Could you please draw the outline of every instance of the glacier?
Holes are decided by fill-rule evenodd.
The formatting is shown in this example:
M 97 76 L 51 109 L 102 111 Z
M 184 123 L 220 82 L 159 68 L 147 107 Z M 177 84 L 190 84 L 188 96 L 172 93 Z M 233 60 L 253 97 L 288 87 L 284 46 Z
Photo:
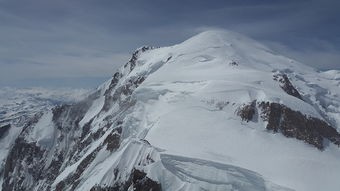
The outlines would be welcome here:
M 3 180 L 2 190 L 151 190 L 234 190 L 283 191 L 294 190 L 301 191 L 338 190 L 340 186 L 340 133 L 340 86 L 339 71 L 334 70 L 322 72 L 279 54 L 252 39 L 230 31 L 214 30 L 201 33 L 179 44 L 167 47 L 141 47 L 134 52 L 130 60 L 117 71 L 111 78 L 78 103 L 60 105 L 33 118 L 24 126 L 10 150 L 1 176 Z M 301 127 L 291 119 L 295 119 L 317 125 Z M 275 106 L 279 113 L 278 117 L 271 109 Z

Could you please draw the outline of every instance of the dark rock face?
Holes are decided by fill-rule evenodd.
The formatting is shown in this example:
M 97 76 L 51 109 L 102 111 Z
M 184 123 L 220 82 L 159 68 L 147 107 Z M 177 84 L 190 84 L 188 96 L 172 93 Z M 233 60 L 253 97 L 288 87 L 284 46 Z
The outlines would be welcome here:
M 143 172 L 136 169 L 135 169 L 132 174 L 132 180 L 133 190 L 140 191 L 161 191 L 161 185 L 151 179 L 146 176 L 146 173 Z
M 81 176 L 86 169 L 93 161 L 96 157 L 98 152 L 106 145 L 106 149 L 112 152 L 119 148 L 120 144 L 120 136 L 122 132 L 121 125 L 118 121 L 116 128 L 105 138 L 104 142 L 100 145 L 80 162 L 80 163 L 77 167 L 77 169 L 66 178 L 60 182 L 56 185 L 56 190 L 63 190 L 71 188 L 71 190 L 72 190 L 76 189 L 79 184 L 81 180 Z M 82 150 L 92 142 L 98 139 L 104 135 L 105 131 L 102 130 L 104 129 L 100 129 L 94 133 L 89 134 L 88 138 L 83 141 L 79 140 L 78 145 L 75 149 L 77 149 L 73 152 L 76 153 L 69 161 L 78 160 L 81 155 Z M 89 125 L 92 121 L 91 119 L 89 123 L 89 124 L 85 124 L 84 127 L 88 126 Z M 109 124 L 106 126 L 108 127 L 111 125 Z
M 243 121 L 247 121 L 248 122 L 252 120 L 253 120 L 253 118 L 256 112 L 256 100 L 254 100 L 251 104 L 247 105 L 244 105 L 239 108 L 237 112 L 237 115 L 240 116 Z
M 107 145 L 106 149 L 112 152 L 113 151 L 119 148 L 120 144 L 120 134 L 116 133 L 118 132 L 114 132 L 110 134 L 109 134 L 104 141 L 105 142 L 103 143 Z
M 5 125 L 1 127 L 0 128 L 0 139 L 3 138 L 11 127 L 11 126 L 12 125 L 8 124 L 6 125 Z
M 287 107 L 281 104 L 265 102 L 260 102 L 259 107 L 261 108 L 262 112 L 261 116 L 263 120 L 268 121 L 267 129 L 276 132 L 281 132 L 284 136 L 298 139 L 312 145 L 321 150 L 325 148 L 324 140 L 328 140 L 337 145 L 340 146 L 340 134 L 332 127 L 325 122 L 317 118 L 307 116 L 298 111 L 294 111 Z
M 279 82 L 280 83 L 280 87 L 288 94 L 293 96 L 299 99 L 303 100 L 301 95 L 300 94 L 292 84 L 289 79 L 287 75 L 285 74 L 280 73 L 273 75 L 273 77 L 274 80 Z
M 65 179 L 57 184 L 56 186 L 56 190 L 65 190 L 65 188 L 70 188 L 71 186 L 71 190 L 73 190 L 77 187 L 80 182 L 80 180 L 79 179 L 82 174 L 95 158 L 97 153 L 100 151 L 101 147 L 101 146 L 97 148 L 92 152 L 83 160 L 81 162 L 78 166 L 75 172 L 74 172 Z
M 125 84 L 117 88 L 111 96 L 110 92 L 115 88 L 116 84 L 114 85 L 111 84 L 109 89 L 105 94 L 105 103 L 102 109 L 102 111 L 107 111 L 111 108 L 113 103 L 118 101 L 119 102 L 122 94 L 123 95 L 127 96 L 132 94 L 131 93 L 147 78 L 143 76 L 137 76 L 139 77 L 132 78 L 128 80 Z M 112 88 L 111 86 L 112 85 Z M 111 87 L 111 90 L 110 89 Z
M 152 48 L 154 47 L 144 46 L 138 49 L 133 53 L 131 58 L 124 66 L 125 68 L 129 66 L 130 66 L 130 71 L 132 71 L 136 65 L 136 61 L 138 60 L 138 56 L 142 53 L 148 50 L 154 49 Z
M 153 47 L 143 46 L 135 51 L 132 55 L 132 56 L 128 62 L 124 65 L 124 68 L 128 68 L 129 66 L 129 71 L 127 72 L 130 72 L 135 68 L 138 58 L 141 53 L 146 51 L 149 50 L 153 49 Z M 117 84 L 121 78 L 122 78 L 123 74 L 119 72 L 117 72 L 114 74 L 108 89 L 105 93 L 105 95 L 109 94 Z
M 43 175 L 43 168 L 37 159 L 41 158 L 45 152 L 33 143 L 27 143 L 26 141 L 19 137 L 16 142 L 8 157 L 5 165 L 4 176 L 3 189 L 4 191 L 21 190 L 29 190 L 33 187 L 35 182 L 43 178 L 42 173 Z M 33 180 L 30 184 L 22 185 L 26 178 Z M 12 173 L 15 173 L 17 177 L 14 179 L 10 178 Z M 26 172 L 30 172 L 30 177 L 26 177 Z M 20 165 L 23 161 L 27 166 Z M 22 154 L 25 153 L 25 155 Z
M 229 65 L 234 66 L 238 66 L 238 63 L 235 61 L 233 61 L 229 63 Z
M 146 173 L 136 169 L 134 169 L 130 176 L 129 180 L 123 184 L 122 185 L 118 185 L 105 187 L 96 186 L 92 187 L 90 191 L 126 191 L 130 188 L 135 191 L 162 191 L 161 185 L 155 181 L 149 178 Z
M 70 128 L 75 126 L 77 127 L 79 122 L 84 116 L 85 114 L 92 104 L 92 100 L 88 98 L 78 103 L 71 105 L 64 105 L 58 106 L 52 109 L 53 116 L 52 120 L 55 124 L 59 130 L 64 130 L 68 131 L 72 130 Z M 65 119 L 67 119 L 68 124 L 65 124 Z
M 284 136 L 301 140 L 307 143 L 312 145 L 321 150 L 325 148 L 327 140 L 339 146 L 340 146 L 340 133 L 334 128 L 324 121 L 320 119 L 312 117 L 307 116 L 298 111 L 295 111 L 289 108 L 284 105 L 278 103 L 262 102 L 258 102 L 254 101 L 248 104 L 245 104 L 238 109 L 236 114 L 241 117 L 242 121 L 248 122 L 254 120 L 255 120 L 255 114 L 258 113 L 258 107 L 260 111 L 260 116 L 263 120 L 269 122 L 265 128 L 276 133 L 282 133 Z
M 56 158 L 54 158 L 48 168 L 48 170 L 46 174 L 46 178 L 50 181 L 51 181 L 55 180 L 64 161 L 64 156 L 62 152 L 58 154 Z
M 124 190 L 120 189 L 120 187 L 115 187 L 111 186 L 105 187 L 95 186 L 91 188 L 90 191 L 122 191 Z
M 5 165 L 3 186 L 2 186 L 3 190 L 31 190 L 34 188 L 41 190 L 50 190 L 50 186 L 62 169 L 62 166 L 68 163 L 72 163 L 72 158 L 80 157 L 75 155 L 80 154 L 69 150 L 69 145 L 65 144 L 75 140 L 75 132 L 80 132 L 83 130 L 77 125 L 93 102 L 87 100 L 71 105 L 64 105 L 55 107 L 52 111 L 53 117 L 52 116 L 53 127 L 45 127 L 48 128 L 53 128 L 56 137 L 50 140 L 50 145 L 41 146 L 35 142 L 29 141 L 26 138 L 32 131 L 35 125 L 41 117 L 42 113 L 37 114 L 26 124 L 9 153 Z M 63 145 L 51 150 L 49 147 L 54 145 Z M 48 155 L 53 159 L 48 162 Z M 37 182 L 41 183 L 38 188 Z

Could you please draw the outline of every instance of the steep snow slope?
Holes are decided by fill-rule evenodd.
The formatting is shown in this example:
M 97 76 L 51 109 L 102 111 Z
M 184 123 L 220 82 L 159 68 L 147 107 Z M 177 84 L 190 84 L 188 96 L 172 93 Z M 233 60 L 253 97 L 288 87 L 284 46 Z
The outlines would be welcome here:
M 39 113 L 50 110 L 50 109 L 59 104 L 68 103 L 78 101 L 84 98 L 89 90 L 83 89 L 72 89 L 62 88 L 51 90 L 53 89 L 40 88 L 36 87 L 32 88 L 14 88 L 4 87 L 0 89 L 0 165 L 0 184 L 2 184 L 3 173 L 5 160 L 9 151 L 23 127 L 33 116 Z
M 111 190 L 274 190 L 338 190 L 340 184 L 337 179 L 340 175 L 340 134 L 334 129 L 340 127 L 339 110 L 340 98 L 339 71 L 331 71 L 320 73 L 309 67 L 275 53 L 264 46 L 244 36 L 226 31 L 209 31 L 200 34 L 178 45 L 161 48 L 142 47 L 136 51 L 128 62 L 105 83 L 80 103 L 56 107 L 25 127 L 7 158 L 4 175 L 3 190 Z

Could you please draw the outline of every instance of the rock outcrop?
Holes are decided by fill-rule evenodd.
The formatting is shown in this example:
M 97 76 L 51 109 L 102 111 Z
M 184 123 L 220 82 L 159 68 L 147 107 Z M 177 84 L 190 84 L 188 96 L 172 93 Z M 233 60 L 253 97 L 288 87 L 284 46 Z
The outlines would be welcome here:
M 11 126 L 12 125 L 9 124 L 5 125 L 1 127 L 0 128 L 0 139 L 5 136 L 5 135 L 11 127 Z
M 293 86 L 289 79 L 287 75 L 283 73 L 277 73 L 273 75 L 273 78 L 274 80 L 279 82 L 280 83 L 280 87 L 288 94 L 297 98 L 303 100 L 302 96 L 300 94 L 297 89 Z

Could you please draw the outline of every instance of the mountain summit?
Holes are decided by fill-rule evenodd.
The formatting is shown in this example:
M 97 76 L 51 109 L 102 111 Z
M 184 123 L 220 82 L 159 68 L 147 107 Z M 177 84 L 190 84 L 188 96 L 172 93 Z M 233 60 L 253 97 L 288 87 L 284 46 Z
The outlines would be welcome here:
M 206 31 L 177 45 L 162 48 L 142 47 L 136 50 L 129 61 L 118 70 L 111 78 L 85 99 L 75 104 L 58 106 L 47 112 L 38 114 L 28 122 L 13 144 L 2 169 L 2 190 L 90 190 L 94 191 L 119 190 L 231 190 L 273 191 L 294 190 L 302 191 L 337 190 L 340 186 L 338 179 L 340 175 L 340 92 L 339 71 L 318 72 L 314 69 L 298 62 L 275 53 L 263 45 L 242 35 L 227 31 Z

